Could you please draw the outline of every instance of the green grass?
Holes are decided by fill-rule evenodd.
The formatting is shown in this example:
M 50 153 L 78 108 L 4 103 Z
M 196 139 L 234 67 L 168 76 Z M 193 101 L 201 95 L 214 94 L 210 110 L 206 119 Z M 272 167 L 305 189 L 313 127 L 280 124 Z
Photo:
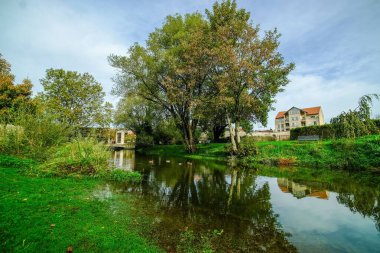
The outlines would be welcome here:
M 264 164 L 271 164 L 292 163 L 290 164 L 314 168 L 324 168 L 341 169 L 353 171 L 371 170 L 377 172 L 380 167 L 380 135 L 372 135 L 354 139 L 346 139 L 310 142 L 287 141 L 269 142 L 258 142 L 259 154 L 249 159 L 253 162 Z
M 347 139 L 303 142 L 295 141 L 272 141 L 256 142 L 258 149 L 258 155 L 254 156 L 248 157 L 245 162 L 251 164 L 284 165 L 294 165 L 313 168 L 319 168 L 340 169 L 352 171 L 358 171 L 369 170 L 378 173 L 380 166 L 380 135 L 371 135 L 353 139 Z M 153 155 L 163 155 L 184 157 L 203 160 L 210 159 L 223 160 L 227 156 L 224 143 L 215 143 L 213 144 L 205 144 L 197 145 L 197 152 L 193 154 L 188 154 L 182 145 L 159 145 L 142 150 L 143 153 Z
M 7 167 L 0 167 L 0 246 L 1 252 L 65 252 L 68 246 L 72 245 L 74 252 L 159 252 L 160 250 L 141 236 L 142 231 L 149 231 L 145 225 L 134 225 L 135 218 L 132 209 L 134 198 L 127 194 L 117 194 L 107 195 L 107 190 L 105 182 L 99 179 L 84 178 L 80 179 L 68 178 L 47 178 L 29 177 L 19 173 L 18 169 Z
M 150 155 L 154 155 L 173 156 L 205 160 L 203 159 L 214 160 L 224 160 L 227 155 L 225 152 L 225 144 L 221 143 L 213 143 L 209 144 L 199 144 L 195 147 L 197 147 L 197 151 L 193 154 L 188 154 L 183 145 L 157 145 L 152 147 L 139 150 L 138 151 L 145 154 Z

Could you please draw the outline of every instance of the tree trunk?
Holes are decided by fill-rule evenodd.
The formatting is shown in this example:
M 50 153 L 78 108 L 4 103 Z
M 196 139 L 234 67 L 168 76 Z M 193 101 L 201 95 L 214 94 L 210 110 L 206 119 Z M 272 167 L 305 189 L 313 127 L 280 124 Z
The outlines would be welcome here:
M 182 130 L 182 136 L 188 153 L 193 153 L 196 151 L 196 147 L 194 143 L 194 131 L 192 125 L 188 122 L 184 120 L 182 120 L 181 126 L 180 126 Z
M 232 145 L 232 150 L 234 154 L 236 154 L 238 150 L 236 145 L 235 138 L 235 132 L 232 126 L 231 120 L 228 115 L 227 113 L 227 120 L 229 129 L 231 145 Z
M 188 141 L 189 143 L 188 148 L 188 152 L 190 153 L 194 153 L 196 151 L 196 147 L 194 141 L 194 137 L 193 137 L 194 135 L 191 124 L 189 124 L 188 129 Z
M 239 131 L 240 133 L 239 129 L 240 125 L 239 122 L 235 122 L 235 136 L 236 140 L 235 140 L 237 148 L 238 149 L 239 149 L 240 141 L 240 136 Z
M 230 206 L 232 201 L 234 189 L 235 186 L 237 173 L 236 170 L 233 170 L 231 181 L 231 183 L 229 191 L 229 195 L 227 205 L 228 209 Z
M 226 126 L 224 125 L 214 125 L 213 128 L 213 141 L 216 143 L 220 141 L 220 137 L 223 133 Z

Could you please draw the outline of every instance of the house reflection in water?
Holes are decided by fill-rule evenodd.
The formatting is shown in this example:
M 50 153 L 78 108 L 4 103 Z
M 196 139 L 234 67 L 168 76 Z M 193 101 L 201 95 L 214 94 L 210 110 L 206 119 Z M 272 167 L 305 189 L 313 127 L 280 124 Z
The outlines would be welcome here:
M 329 192 L 325 190 L 317 189 L 312 189 L 311 187 L 304 185 L 299 184 L 287 179 L 288 178 L 277 178 L 277 182 L 279 187 L 282 192 L 286 193 L 290 193 L 297 198 L 311 197 L 315 197 L 321 199 L 328 199 L 329 197 Z
M 134 170 L 135 166 L 135 154 L 134 150 L 121 150 L 117 151 L 114 151 L 113 160 L 114 165 L 116 168 L 123 169 L 129 171 L 130 171 Z

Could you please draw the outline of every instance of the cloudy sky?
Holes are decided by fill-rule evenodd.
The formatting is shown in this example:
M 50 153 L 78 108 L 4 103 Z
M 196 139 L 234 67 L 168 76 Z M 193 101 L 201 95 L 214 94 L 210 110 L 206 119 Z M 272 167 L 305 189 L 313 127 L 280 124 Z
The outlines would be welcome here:
M 291 82 L 282 93 L 277 96 L 276 110 L 270 113 L 268 127 L 274 127 L 274 118 L 276 111 L 288 109 L 293 106 L 302 108 L 321 105 L 328 120 L 342 111 L 356 107 L 358 98 L 363 94 L 380 93 L 380 1 L 376 0 L 258 0 L 240 0 L 237 5 L 251 12 L 251 19 L 265 30 L 277 27 L 282 35 L 280 51 L 288 62 L 294 62 L 297 66 L 290 76 Z M 183 0 L 95 1 L 74 1 L 0 0 L 0 52 L 12 65 L 12 70 L 19 82 L 27 76 L 33 81 L 35 92 L 41 91 L 42 87 L 39 82 L 48 68 L 61 68 L 91 73 L 103 86 L 107 94 L 107 100 L 115 103 L 119 99 L 109 94 L 113 85 L 111 78 L 116 72 L 109 66 L 106 57 L 111 54 L 125 54 L 130 46 L 135 42 L 144 43 L 149 33 L 162 24 L 166 16 L 177 13 L 182 14 L 197 11 L 204 13 L 204 9 L 212 6 L 213 1 L 199 0 L 187 1 Z M 374 104 L 373 115 L 380 115 L 380 102 Z

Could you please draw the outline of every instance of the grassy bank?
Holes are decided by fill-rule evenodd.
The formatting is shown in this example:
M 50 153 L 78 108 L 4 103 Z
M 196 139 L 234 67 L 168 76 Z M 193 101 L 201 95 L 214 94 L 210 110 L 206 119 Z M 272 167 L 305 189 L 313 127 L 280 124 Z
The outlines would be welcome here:
M 347 139 L 307 142 L 289 141 L 279 141 L 257 142 L 249 148 L 255 148 L 256 155 L 245 158 L 245 162 L 253 166 L 260 164 L 280 166 L 300 166 L 312 168 L 318 168 L 339 169 L 353 171 L 361 171 L 366 170 L 374 172 L 378 172 L 380 167 L 380 135 L 372 135 L 354 139 Z M 194 159 L 218 159 L 223 160 L 228 155 L 225 150 L 225 144 L 219 143 L 213 144 L 205 144 L 197 145 L 197 152 L 194 154 L 188 154 L 182 145 L 158 145 L 150 148 L 139 150 L 145 154 L 186 157 Z
M 203 159 L 214 160 L 224 160 L 227 155 L 225 151 L 225 144 L 221 143 L 213 143 L 209 144 L 201 144 L 197 145 L 197 150 L 195 154 L 190 154 L 185 150 L 183 145 L 157 145 L 149 148 L 139 149 L 138 152 L 148 155 L 174 156 L 194 159 L 198 159 L 205 160 Z
M 320 168 L 341 169 L 351 171 L 360 171 L 367 170 L 376 172 L 380 167 L 380 135 L 372 135 L 354 139 L 346 139 L 312 142 L 285 141 L 275 142 L 257 142 L 258 151 L 257 155 L 248 159 L 252 162 L 256 163 L 274 165 L 295 165 L 313 168 Z
M 64 252 L 71 244 L 75 252 L 156 252 L 160 250 L 143 238 L 140 234 L 147 228 L 140 223 L 136 222 L 132 208 L 135 199 L 127 194 L 115 194 L 107 191 L 107 184 L 102 179 L 86 178 L 79 179 L 71 178 L 49 178 L 31 177 L 20 174 L 19 168 L 4 167 L 0 168 L 0 177 L 2 181 L 0 185 L 0 247 L 2 252 Z M 146 223 L 150 220 L 143 217 Z

